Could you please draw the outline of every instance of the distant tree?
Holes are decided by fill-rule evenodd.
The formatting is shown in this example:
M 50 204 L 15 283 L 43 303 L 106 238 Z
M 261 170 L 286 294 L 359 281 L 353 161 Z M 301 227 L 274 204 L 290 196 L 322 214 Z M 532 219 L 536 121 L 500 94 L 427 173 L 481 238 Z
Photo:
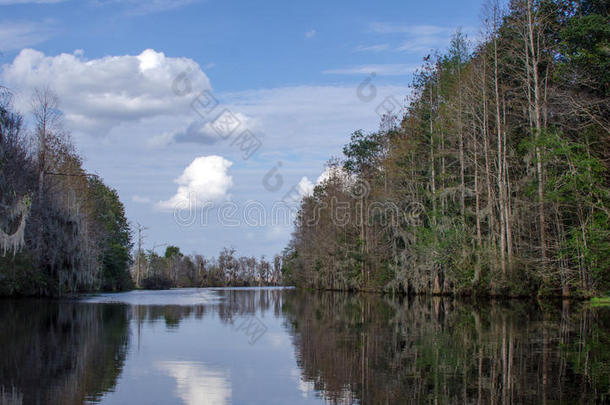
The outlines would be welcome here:
M 183 256 L 181 252 L 180 251 L 179 247 L 171 245 L 170 245 L 166 247 L 166 248 L 164 256 L 167 260 L 173 257 L 181 257 Z

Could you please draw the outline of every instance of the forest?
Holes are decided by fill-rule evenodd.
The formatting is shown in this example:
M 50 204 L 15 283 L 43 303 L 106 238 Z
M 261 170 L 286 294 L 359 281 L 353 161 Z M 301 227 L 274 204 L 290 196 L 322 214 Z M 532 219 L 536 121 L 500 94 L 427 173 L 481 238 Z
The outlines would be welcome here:
M 158 255 L 154 250 L 144 251 L 136 251 L 132 272 L 133 278 L 136 286 L 148 289 L 161 289 L 187 287 L 215 287 L 234 286 L 238 287 L 280 285 L 281 281 L 281 255 L 275 255 L 272 262 L 266 260 L 264 256 L 258 259 L 254 257 L 237 256 L 234 248 L 224 248 L 219 254 L 218 258 L 208 258 L 200 254 L 184 255 L 177 246 L 168 245 L 163 256 Z
M 610 23 L 608 2 L 599 0 L 512 0 L 504 7 L 492 1 L 484 8 L 480 40 L 474 43 L 458 30 L 445 53 L 429 54 L 413 79 L 412 90 L 400 115 L 384 116 L 377 132 L 354 131 L 341 157 L 329 160 L 328 175 L 301 203 L 293 236 L 283 255 L 283 274 L 288 284 L 315 289 L 380 291 L 409 294 L 588 297 L 610 292 L 610 136 Z
M 65 127 L 57 96 L 50 89 L 38 89 L 32 97 L 32 129 L 28 129 L 23 115 L 15 111 L 12 104 L 13 95 L 8 89 L 0 87 L 0 210 L 0 295 L 58 296 L 93 290 L 125 290 L 133 286 L 129 272 L 131 241 L 131 235 L 124 208 L 116 191 L 106 185 L 99 176 L 85 172 L 82 161 L 71 142 L 69 133 Z

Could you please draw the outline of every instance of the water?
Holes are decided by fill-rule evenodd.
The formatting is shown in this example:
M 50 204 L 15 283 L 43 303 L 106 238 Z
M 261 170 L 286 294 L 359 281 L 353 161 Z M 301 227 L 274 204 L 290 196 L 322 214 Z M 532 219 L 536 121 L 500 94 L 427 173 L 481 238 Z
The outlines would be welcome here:
M 0 404 L 307 404 L 484 403 L 600 403 L 610 401 L 610 309 L 564 303 L 552 304 L 541 308 L 534 302 L 471 303 L 439 298 L 392 299 L 373 295 L 299 292 L 293 289 L 259 288 L 253 289 L 195 289 L 107 294 L 78 301 L 0 300 Z

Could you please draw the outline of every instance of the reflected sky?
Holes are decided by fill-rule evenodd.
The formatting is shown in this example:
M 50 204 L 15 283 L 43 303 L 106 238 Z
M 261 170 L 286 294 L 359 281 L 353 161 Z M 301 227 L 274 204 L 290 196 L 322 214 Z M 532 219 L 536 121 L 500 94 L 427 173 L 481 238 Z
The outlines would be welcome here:
M 95 403 L 108 404 L 144 403 L 149 404 L 306 404 L 325 403 L 314 391 L 313 384 L 302 381 L 291 338 L 281 315 L 282 296 L 281 288 L 255 289 L 193 289 L 150 292 L 137 291 L 128 293 L 106 294 L 86 299 L 87 302 L 105 303 L 114 302 L 128 303 L 133 313 L 130 322 L 130 344 L 122 372 L 113 391 L 107 393 Z M 265 331 L 253 342 L 251 334 L 260 331 L 263 326 Z M 253 319 L 259 329 L 249 326 Z
M 230 376 L 226 372 L 211 370 L 206 364 L 189 361 L 183 361 L 177 362 L 165 361 L 158 364 L 159 368 L 166 372 L 176 380 L 176 394 L 188 405 L 200 404 L 203 405 L 224 405 L 231 403 L 231 389 Z

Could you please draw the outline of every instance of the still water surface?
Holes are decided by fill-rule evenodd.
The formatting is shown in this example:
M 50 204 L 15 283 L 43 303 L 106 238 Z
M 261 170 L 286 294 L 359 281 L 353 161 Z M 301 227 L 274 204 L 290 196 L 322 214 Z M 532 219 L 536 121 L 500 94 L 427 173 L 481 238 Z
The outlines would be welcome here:
M 542 308 L 533 302 L 471 303 L 439 298 L 394 299 L 373 295 L 300 292 L 292 289 L 256 288 L 248 289 L 192 289 L 106 294 L 78 301 L 0 300 L 0 404 L 299 404 L 508 403 L 599 403 L 610 401 L 610 309 L 563 303 Z

